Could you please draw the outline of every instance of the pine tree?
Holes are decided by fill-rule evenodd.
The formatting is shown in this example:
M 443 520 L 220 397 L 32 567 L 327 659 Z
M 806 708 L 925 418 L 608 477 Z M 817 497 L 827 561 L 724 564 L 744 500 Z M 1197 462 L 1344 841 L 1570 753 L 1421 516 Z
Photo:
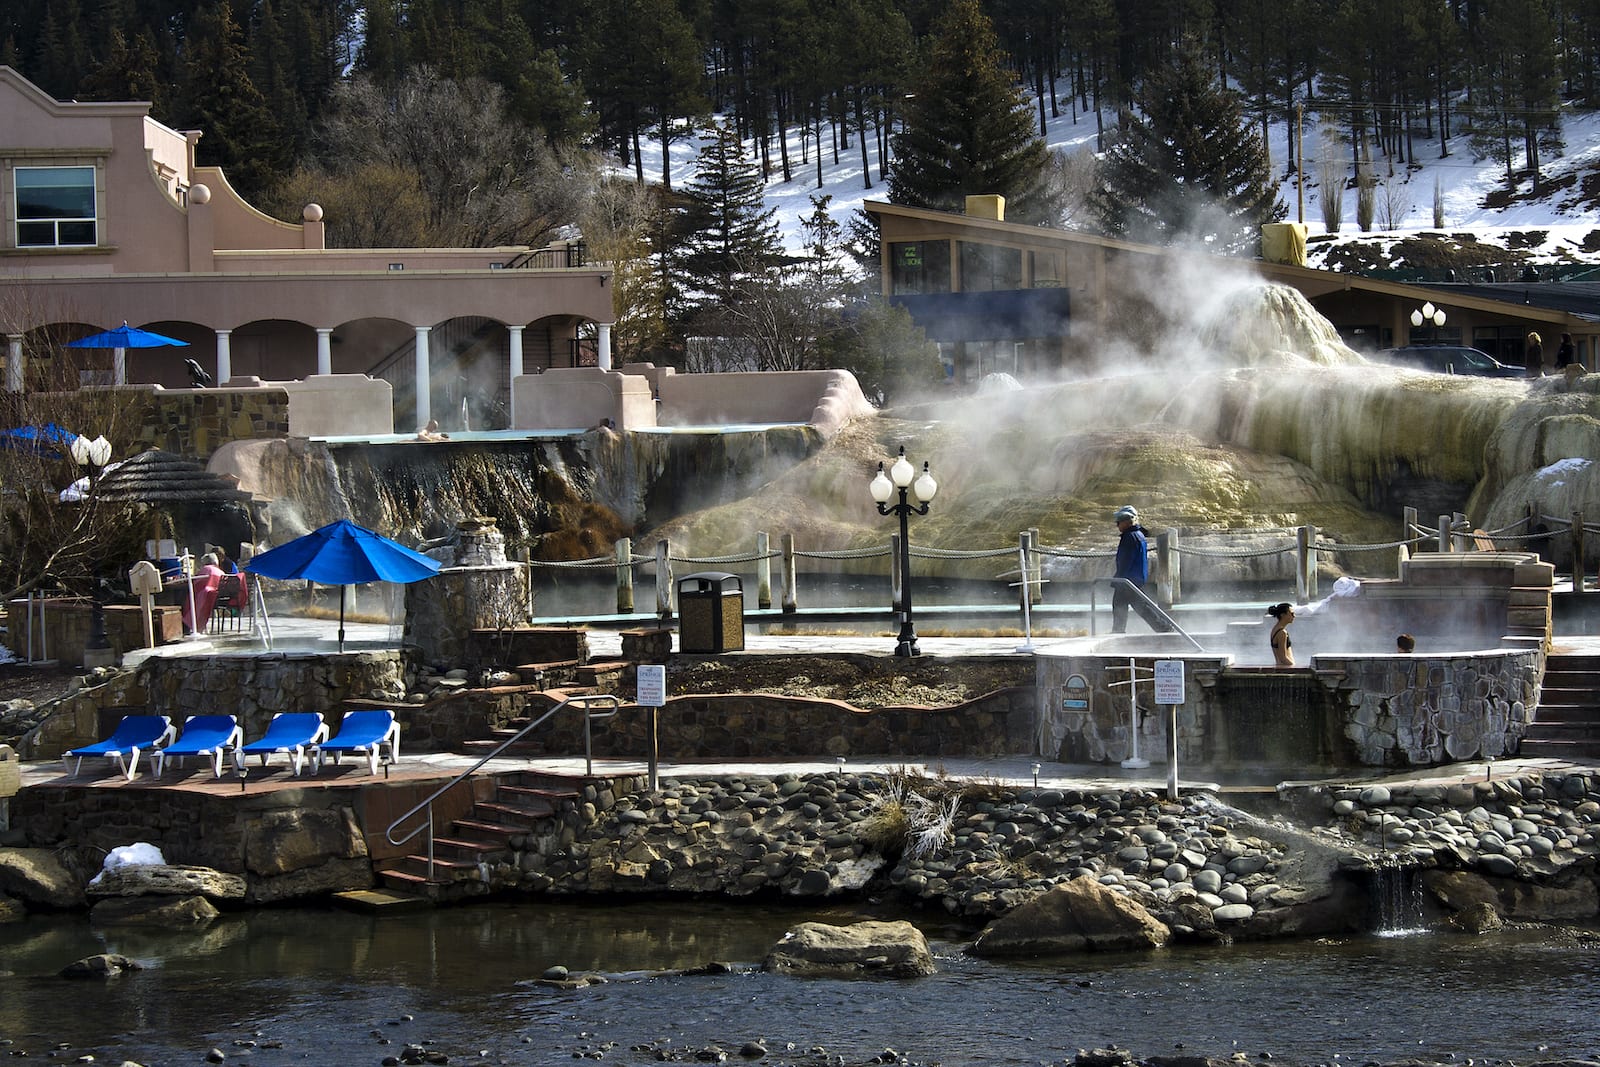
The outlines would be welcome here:
M 1053 222 L 1056 210 L 1044 182 L 1048 150 L 1034 131 L 1034 114 L 1008 66 L 991 23 L 974 0 L 955 0 L 938 22 L 924 71 L 904 109 L 904 131 L 894 137 L 894 161 L 889 180 L 892 203 L 951 210 L 960 208 L 967 194 L 1001 194 L 1007 198 L 1008 216 L 1017 221 Z
M 289 170 L 288 152 L 277 121 L 249 74 L 250 58 L 228 0 L 198 15 L 189 37 L 179 108 L 179 126 L 198 128 L 203 134 L 197 153 L 201 164 L 222 167 L 230 185 L 248 200 L 258 195 Z
M 773 209 L 764 207 L 763 185 L 757 165 L 746 154 L 742 141 L 731 127 L 721 124 L 701 152 L 694 177 L 686 191 L 688 202 L 679 222 L 684 244 L 679 268 L 693 305 L 698 308 L 725 307 L 739 300 L 746 286 L 766 276 L 781 260 L 783 253 Z
M 1120 136 L 1105 157 L 1090 201 L 1107 234 L 1139 241 L 1165 244 L 1187 239 L 1203 241 L 1211 251 L 1251 254 L 1259 247 L 1259 225 L 1282 217 L 1265 147 L 1257 131 L 1247 122 L 1235 94 L 1217 86 L 1197 45 L 1188 39 L 1176 51 L 1170 66 L 1152 72 L 1142 91 L 1142 115 L 1126 115 Z

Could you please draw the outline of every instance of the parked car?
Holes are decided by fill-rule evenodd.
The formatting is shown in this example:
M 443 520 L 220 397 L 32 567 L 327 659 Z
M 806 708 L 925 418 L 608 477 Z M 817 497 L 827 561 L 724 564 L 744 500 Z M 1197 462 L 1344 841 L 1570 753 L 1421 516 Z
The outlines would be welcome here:
M 1524 377 L 1525 369 L 1501 363 L 1485 352 L 1467 346 L 1433 345 L 1411 345 L 1377 352 L 1377 358 L 1384 361 L 1434 372 L 1506 378 Z

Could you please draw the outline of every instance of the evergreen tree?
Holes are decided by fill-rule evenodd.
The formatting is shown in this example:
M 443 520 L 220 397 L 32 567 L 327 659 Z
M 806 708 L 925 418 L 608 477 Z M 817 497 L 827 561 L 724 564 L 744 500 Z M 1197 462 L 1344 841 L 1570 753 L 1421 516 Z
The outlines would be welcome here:
M 1007 198 L 1008 216 L 1017 221 L 1052 222 L 1056 211 L 1044 183 L 1047 148 L 1034 131 L 1032 110 L 1006 64 L 991 24 L 976 0 L 955 0 L 938 23 L 924 71 L 904 109 L 904 130 L 894 137 L 894 161 L 889 180 L 891 202 L 947 210 L 959 209 L 968 194 L 1001 194 Z
M 783 253 L 773 209 L 765 207 L 763 185 L 758 167 L 748 156 L 736 131 L 726 125 L 719 125 L 700 154 L 695 174 L 687 190 L 687 205 L 681 217 L 683 248 L 679 269 L 694 308 L 725 308 L 738 301 L 750 285 L 766 277 L 781 261 Z
M 1152 72 L 1143 89 L 1143 115 L 1127 114 L 1120 136 L 1103 161 L 1091 202 L 1106 234 L 1163 245 L 1188 238 L 1203 241 L 1211 251 L 1252 254 L 1259 246 L 1259 225 L 1282 217 L 1263 141 L 1247 121 L 1234 94 L 1217 86 L 1198 48 L 1188 38 L 1175 52 L 1171 66 Z
M 109 46 L 105 56 L 82 82 L 80 89 L 80 99 L 102 101 L 150 101 L 154 112 L 159 114 L 165 110 L 166 92 L 157 79 L 155 49 L 146 34 L 138 34 L 130 47 L 120 27 L 109 30 Z
M 180 96 L 178 126 L 200 129 L 203 134 L 196 153 L 201 164 L 222 167 L 230 185 L 248 200 L 258 196 L 288 170 L 289 158 L 281 127 L 248 73 L 251 64 L 239 25 L 235 22 L 229 0 L 221 0 L 216 6 L 201 13 L 191 28 Z

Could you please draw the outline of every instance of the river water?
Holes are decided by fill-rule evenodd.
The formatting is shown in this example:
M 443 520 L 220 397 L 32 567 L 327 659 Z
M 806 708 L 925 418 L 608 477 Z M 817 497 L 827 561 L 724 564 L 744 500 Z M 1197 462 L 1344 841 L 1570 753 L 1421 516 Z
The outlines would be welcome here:
M 4 1052 L 69 1062 L 196 1064 L 215 1046 L 233 1063 L 260 1065 L 375 1065 L 415 1041 L 460 1063 L 557 1064 L 586 1056 L 620 1064 L 688 1060 L 716 1045 L 737 1062 L 742 1044 L 764 1038 L 773 1064 L 865 1064 L 891 1047 L 914 1064 L 1034 1065 L 1069 1060 L 1078 1048 L 1118 1044 L 1140 1055 L 1245 1053 L 1294 1064 L 1484 1057 L 1525 1063 L 1599 1053 L 1600 946 L 1568 931 L 1543 930 L 1464 936 L 1368 937 L 996 963 L 963 955 L 964 931 L 927 912 L 910 915 L 933 943 L 940 973 L 914 982 L 810 980 L 763 974 L 753 968 L 789 925 L 808 919 L 848 923 L 864 913 L 704 902 L 552 903 L 487 903 L 394 917 L 298 908 L 229 915 L 202 933 L 94 929 L 83 915 L 37 917 L 0 928 L 0 1038 Z M 147 968 L 104 983 L 61 980 L 54 973 L 72 960 L 104 950 L 134 957 Z M 557 964 L 608 975 L 606 984 L 566 992 L 529 982 Z M 730 973 L 663 975 L 651 972 L 698 967 L 713 960 L 736 965 Z

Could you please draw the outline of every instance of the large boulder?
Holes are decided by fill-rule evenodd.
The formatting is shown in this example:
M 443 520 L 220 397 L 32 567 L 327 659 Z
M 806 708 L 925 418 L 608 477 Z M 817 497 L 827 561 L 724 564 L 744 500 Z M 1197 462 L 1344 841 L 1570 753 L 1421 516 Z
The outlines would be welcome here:
M 329 810 L 286 810 L 267 812 L 253 822 L 244 835 L 245 866 L 250 873 L 267 877 L 274 877 L 321 865 L 332 859 L 366 859 L 368 852 L 364 838 L 351 810 L 347 806 Z
M 51 850 L 28 848 L 0 848 L 0 894 L 18 898 L 27 904 L 56 909 L 70 909 L 82 907 L 86 901 L 80 882 Z
M 103 899 L 93 906 L 90 913 L 91 922 L 97 925 L 135 925 L 171 927 L 191 927 L 208 925 L 220 915 L 217 909 L 201 895 L 183 897 L 158 896 L 152 897 L 118 897 Z
M 0 923 L 16 922 L 24 920 L 27 916 L 26 906 L 20 901 L 0 894 Z
M 258 905 L 323 896 L 335 893 L 369 889 L 376 883 L 370 862 L 364 858 L 354 859 L 330 859 L 320 865 L 302 868 L 277 877 L 251 879 L 246 893 L 246 904 Z
M 762 964 L 762 970 L 808 976 L 831 977 L 880 976 L 885 977 L 920 977 L 936 973 L 933 960 L 924 935 L 907 921 L 864 921 L 844 927 L 814 922 L 803 923 L 787 932 L 782 940 L 771 949 Z
M 246 883 L 242 877 L 199 866 L 167 865 L 124 865 L 102 873 L 86 887 L 85 893 L 91 898 L 155 896 L 202 897 L 217 901 L 242 901 L 246 894 Z
M 1468 871 L 1433 871 L 1424 872 L 1423 884 L 1427 891 L 1450 911 L 1460 913 L 1481 905 L 1486 905 L 1504 919 L 1515 921 L 1546 922 L 1577 921 L 1592 919 L 1600 912 L 1600 893 L 1592 879 L 1580 877 L 1558 884 L 1541 884 L 1514 879 L 1493 877 Z
M 971 948 L 972 953 L 984 957 L 1050 955 L 1090 950 L 1107 951 L 1144 950 L 1163 946 L 1171 940 L 1171 930 L 1138 902 L 1105 886 L 1086 874 L 1058 886 L 1020 906 L 990 924 Z

